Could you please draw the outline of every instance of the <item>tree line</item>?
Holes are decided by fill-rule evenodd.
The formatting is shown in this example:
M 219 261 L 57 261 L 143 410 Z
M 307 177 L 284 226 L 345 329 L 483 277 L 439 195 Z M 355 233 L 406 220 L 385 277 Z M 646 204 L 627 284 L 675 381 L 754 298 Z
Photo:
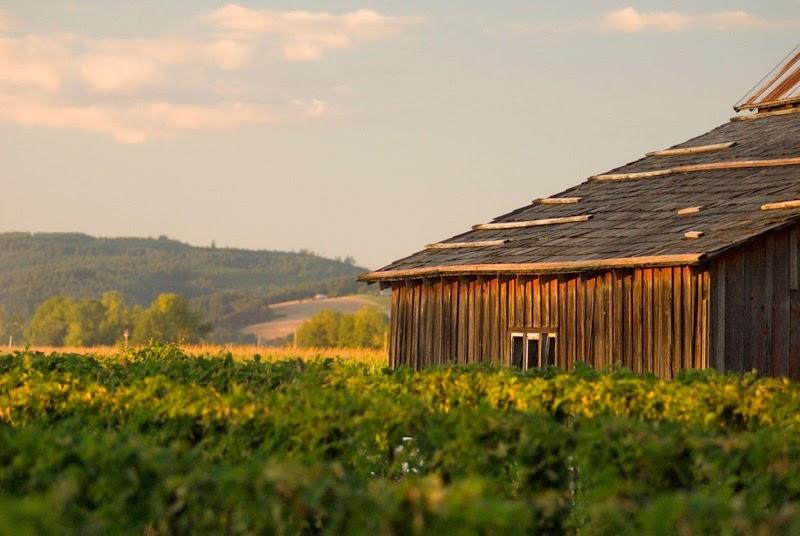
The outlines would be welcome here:
M 297 345 L 301 347 L 328 348 L 367 348 L 380 349 L 385 347 L 386 339 L 388 332 L 388 317 L 375 306 L 366 305 L 352 315 L 330 310 L 322 310 L 305 322 L 298 330 L 296 336 Z
M 159 294 L 148 307 L 127 304 L 122 293 L 117 291 L 107 291 L 98 299 L 91 298 L 79 299 L 62 296 L 51 297 L 39 305 L 28 322 L 17 316 L 10 316 L 0 308 L 0 336 L 3 342 L 11 340 L 39 346 L 85 346 L 112 345 L 122 342 L 134 344 L 143 344 L 151 341 L 185 343 L 195 343 L 200 341 L 213 330 L 200 312 L 195 311 L 184 296 L 172 293 Z
M 219 336 L 224 336 L 226 342 L 251 343 L 237 329 L 228 325 L 228 321 L 237 318 L 240 322 L 248 317 L 256 306 L 246 298 L 212 300 L 198 307 L 181 294 L 161 293 L 146 307 L 128 304 L 120 291 L 107 291 L 98 298 L 79 299 L 63 296 L 52 297 L 38 305 L 29 321 L 18 315 L 10 315 L 0 304 L 0 346 L 10 342 L 40 346 L 105 346 L 126 343 L 137 345 L 151 342 L 192 344 L 205 341 L 218 342 Z M 354 314 L 345 314 L 330 310 L 323 310 L 306 321 L 297 332 L 295 341 L 298 347 L 332 348 L 384 348 L 388 330 L 388 317 L 375 306 L 364 306 Z M 260 315 L 271 316 L 265 311 L 260 311 Z M 210 323 L 209 316 L 216 321 Z

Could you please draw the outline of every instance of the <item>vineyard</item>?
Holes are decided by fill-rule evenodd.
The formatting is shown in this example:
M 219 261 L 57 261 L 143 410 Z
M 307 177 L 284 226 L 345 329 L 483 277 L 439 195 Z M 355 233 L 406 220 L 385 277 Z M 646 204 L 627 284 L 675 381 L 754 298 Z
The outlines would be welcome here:
M 308 352 L 301 360 L 288 356 L 194 355 L 167 345 L 99 356 L 25 351 L 0 356 L 0 533 L 9 534 L 494 534 L 800 534 L 800 385 L 784 380 L 691 371 L 670 382 L 619 372 L 533 370 L 525 374 L 505 369 L 458 367 L 423 371 L 385 370 L 373 354 L 348 360 Z

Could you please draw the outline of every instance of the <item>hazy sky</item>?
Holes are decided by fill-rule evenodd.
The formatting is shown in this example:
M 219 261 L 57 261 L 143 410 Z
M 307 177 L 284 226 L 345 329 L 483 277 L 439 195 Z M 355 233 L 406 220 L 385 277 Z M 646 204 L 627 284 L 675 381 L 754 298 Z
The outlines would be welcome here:
M 512 209 L 561 190 L 589 176 L 706 131 L 733 116 L 731 106 L 800 40 L 800 3 L 796 0 L 761 2 L 433 1 L 248 2 L 229 4 L 208 1 L 120 0 L 62 1 L 0 0 L 0 231 L 75 231 L 104 236 L 167 236 L 195 244 L 288 250 L 306 248 L 328 256 L 351 256 L 372 269 Z

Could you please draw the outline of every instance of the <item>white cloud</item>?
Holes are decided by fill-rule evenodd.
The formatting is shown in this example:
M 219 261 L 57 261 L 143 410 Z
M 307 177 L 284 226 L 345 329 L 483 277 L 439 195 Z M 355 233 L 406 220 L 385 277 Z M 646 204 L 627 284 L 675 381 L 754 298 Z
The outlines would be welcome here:
M 316 118 L 324 116 L 329 112 L 330 108 L 328 103 L 322 100 L 318 99 L 307 101 L 300 99 L 296 99 L 293 103 L 301 109 L 304 116 L 308 118 Z
M 155 100 L 122 104 L 69 104 L 53 97 L 0 92 L 0 120 L 30 127 L 68 128 L 110 135 L 121 143 L 139 143 L 152 139 L 162 139 L 172 137 L 183 131 L 198 130 L 227 130 L 250 125 L 273 124 L 285 121 L 287 118 L 262 106 L 243 103 L 228 103 L 209 105 L 187 105 Z
M 327 52 L 352 48 L 362 42 L 393 37 L 421 19 L 410 17 L 394 17 L 363 9 L 338 15 L 324 12 L 254 10 L 232 4 L 198 17 L 203 21 L 189 35 L 171 35 L 134 39 L 101 39 L 73 33 L 24 34 L 11 24 L 11 17 L 0 9 L 0 121 L 35 127 L 69 128 L 111 135 L 120 142 L 133 143 L 170 137 L 186 131 L 229 129 L 250 125 L 273 124 L 328 116 L 331 105 L 321 98 L 284 99 L 276 103 L 266 87 L 247 87 L 244 81 L 258 79 L 254 76 L 236 77 L 235 71 L 250 71 L 248 75 L 268 73 L 263 62 L 279 57 L 286 61 L 320 60 Z
M 766 19 L 741 10 L 736 10 L 700 13 L 690 13 L 675 11 L 641 11 L 631 6 L 605 13 L 595 20 L 580 21 L 563 24 L 547 25 L 516 23 L 509 25 L 512 31 L 524 33 L 543 33 L 585 31 L 600 31 L 620 33 L 665 32 L 677 32 L 703 29 L 725 31 L 740 29 L 775 29 L 800 27 L 800 20 L 784 19 Z
M 744 11 L 726 11 L 694 14 L 690 14 L 673 11 L 639 11 L 632 7 L 628 7 L 607 13 L 602 17 L 600 25 L 603 29 L 616 32 L 631 33 L 647 31 L 658 31 L 671 32 L 682 31 L 694 28 L 706 28 L 718 30 L 726 30 L 740 28 L 764 28 L 785 25 L 787 21 L 770 21 L 762 19 Z
M 241 36 L 256 36 L 261 35 L 275 37 L 281 44 L 284 59 L 291 61 L 306 61 L 319 60 L 327 51 L 347 49 L 362 41 L 385 39 L 397 35 L 410 26 L 418 24 L 425 19 L 419 17 L 397 16 L 386 16 L 371 10 L 359 10 L 343 14 L 333 14 L 326 12 L 294 11 L 281 12 L 265 9 L 261 10 L 248 8 L 234 4 L 229 4 L 212 12 L 203 18 L 211 25 L 226 32 L 232 32 Z

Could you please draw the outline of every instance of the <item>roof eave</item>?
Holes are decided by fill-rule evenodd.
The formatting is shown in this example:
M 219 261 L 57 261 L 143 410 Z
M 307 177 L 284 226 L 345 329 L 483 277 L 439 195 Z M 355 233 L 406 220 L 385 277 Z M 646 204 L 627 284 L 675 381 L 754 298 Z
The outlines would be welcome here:
M 462 265 L 448 265 L 396 270 L 380 270 L 366 273 L 359 276 L 357 280 L 367 283 L 386 281 L 394 281 L 442 276 L 525 274 L 535 275 L 539 274 L 581 272 L 622 268 L 661 267 L 695 265 L 705 260 L 707 255 L 703 253 L 682 254 L 616 258 L 558 262 L 482 264 Z

